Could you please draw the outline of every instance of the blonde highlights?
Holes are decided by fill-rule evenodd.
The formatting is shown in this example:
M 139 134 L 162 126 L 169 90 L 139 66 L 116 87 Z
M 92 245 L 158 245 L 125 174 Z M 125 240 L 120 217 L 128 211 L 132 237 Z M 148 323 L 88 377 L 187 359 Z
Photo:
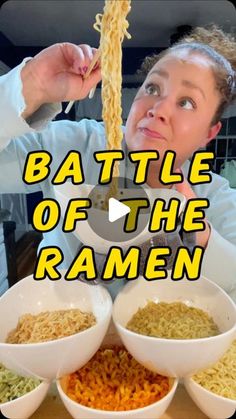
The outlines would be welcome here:
M 146 58 L 143 62 L 139 71 L 143 74 L 147 74 L 158 61 L 165 56 L 181 49 L 188 49 L 190 54 L 199 53 L 208 58 L 212 64 L 212 69 L 215 80 L 217 90 L 220 94 L 220 102 L 212 121 L 212 126 L 219 121 L 228 105 L 236 99 L 236 72 L 236 41 L 233 35 L 225 33 L 218 27 L 215 25 L 211 25 L 205 28 L 197 27 L 188 35 L 184 37 L 172 46 L 158 54 L 155 54 Z

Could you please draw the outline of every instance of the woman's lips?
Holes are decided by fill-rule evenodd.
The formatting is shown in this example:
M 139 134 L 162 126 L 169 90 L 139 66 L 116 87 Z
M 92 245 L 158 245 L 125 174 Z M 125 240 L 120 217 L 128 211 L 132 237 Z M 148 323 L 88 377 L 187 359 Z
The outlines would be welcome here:
M 139 131 L 146 136 L 149 137 L 157 139 L 165 139 L 161 134 L 155 131 L 153 131 L 147 128 L 143 127 L 144 128 L 138 128 Z

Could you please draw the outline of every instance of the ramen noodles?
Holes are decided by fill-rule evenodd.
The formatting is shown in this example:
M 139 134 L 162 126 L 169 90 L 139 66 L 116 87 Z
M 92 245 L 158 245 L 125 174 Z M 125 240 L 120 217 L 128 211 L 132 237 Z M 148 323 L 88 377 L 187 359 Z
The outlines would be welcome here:
M 39 379 L 19 376 L 12 371 L 6 368 L 0 363 L 0 403 L 5 403 L 16 399 L 35 389 L 41 382 Z
M 66 310 L 48 311 L 33 315 L 34 314 L 25 314 L 20 317 L 16 328 L 9 333 L 5 342 L 15 344 L 32 343 L 36 343 L 59 339 L 68 336 L 72 335 L 85 330 L 96 324 L 96 317 L 90 312 L 83 312 L 78 309 L 70 309 Z
M 143 308 L 139 308 L 137 312 L 132 317 L 127 324 L 127 329 L 137 333 L 149 336 L 170 339 L 190 339 L 203 338 L 218 335 L 220 332 L 217 326 L 209 315 L 201 309 L 187 306 L 187 305 L 181 302 L 166 303 L 164 302 L 156 303 L 151 301 Z
M 76 402 L 91 408 L 112 411 L 125 411 L 144 407 L 157 401 L 164 397 L 170 391 L 169 378 L 152 372 L 141 365 L 129 354 L 127 350 L 117 346 L 113 347 L 100 349 L 86 365 L 77 371 L 68 376 L 67 388 L 66 392 L 69 397 Z
M 131 0 L 106 0 L 103 12 L 103 14 L 97 14 L 94 28 L 100 32 L 100 41 L 99 50 L 101 54 L 102 95 L 102 102 L 103 106 L 102 113 L 102 118 L 104 122 L 107 141 L 107 150 L 117 150 L 121 149 L 121 144 L 123 136 L 122 125 L 121 91 L 122 81 L 122 44 L 124 37 L 131 38 L 130 34 L 127 31 L 129 24 L 126 17 L 131 8 Z M 105 202 L 102 209 L 107 209 L 107 203 L 110 196 L 116 196 L 117 186 L 117 179 L 119 175 L 119 165 L 116 160 L 113 171 L 113 178 L 108 194 L 105 198 Z
M 121 93 L 122 75 L 121 77 L 122 49 L 121 45 L 125 36 L 129 38 L 131 37 L 127 31 L 129 25 L 126 17 L 130 10 L 131 0 L 106 0 L 105 3 L 103 15 L 99 14 L 96 17 L 95 29 L 101 32 L 99 49 L 101 54 L 102 93 L 102 101 L 103 105 L 102 116 L 105 126 L 108 148 L 110 150 L 114 149 L 116 150 L 121 148 L 121 143 L 123 136 L 121 125 L 122 125 Z
M 219 361 L 210 368 L 202 371 L 193 376 L 194 381 L 195 381 L 203 387 L 212 392 L 220 396 L 235 400 L 236 400 L 236 340 L 234 340 L 227 352 L 223 356 Z

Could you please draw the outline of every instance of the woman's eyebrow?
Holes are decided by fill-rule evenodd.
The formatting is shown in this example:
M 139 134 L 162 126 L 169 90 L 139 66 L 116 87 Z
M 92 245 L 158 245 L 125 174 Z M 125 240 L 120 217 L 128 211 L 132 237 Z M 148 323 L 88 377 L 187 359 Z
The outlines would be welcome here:
M 192 82 L 188 80 L 182 80 L 182 85 L 183 85 L 190 88 L 199 90 L 202 95 L 204 99 L 205 101 L 206 99 L 206 97 L 204 91 L 198 86 Z M 167 71 L 160 69 L 155 69 L 149 73 L 149 76 L 153 74 L 157 74 L 162 77 L 168 79 L 169 77 L 169 73 Z
M 190 88 L 199 90 L 202 95 L 204 99 L 205 101 L 206 99 L 206 97 L 204 92 L 200 87 L 196 85 L 192 82 L 188 80 L 182 80 L 182 85 L 183 85 Z
M 148 74 L 150 75 L 155 74 L 157 74 L 167 79 L 168 77 L 169 79 L 169 73 L 167 71 L 159 69 L 156 69 L 152 71 Z

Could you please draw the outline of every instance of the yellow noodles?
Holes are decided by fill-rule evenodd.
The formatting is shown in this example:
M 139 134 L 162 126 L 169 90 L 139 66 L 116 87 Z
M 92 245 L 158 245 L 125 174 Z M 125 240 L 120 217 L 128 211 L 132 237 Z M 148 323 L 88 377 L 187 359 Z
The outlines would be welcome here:
M 103 105 L 102 116 L 105 126 L 108 150 L 117 150 L 121 149 L 121 144 L 123 136 L 122 127 L 121 89 L 122 81 L 122 44 L 124 37 L 131 38 L 130 34 L 127 31 L 129 25 L 126 17 L 130 10 L 131 6 L 131 0 L 105 0 L 104 13 L 96 15 L 96 22 L 93 27 L 101 33 L 99 50 L 101 54 L 102 93 L 102 101 Z M 115 162 L 113 173 L 114 180 L 111 184 L 108 196 L 116 196 L 118 186 L 117 181 L 119 174 L 119 163 Z M 108 198 L 107 196 L 105 202 L 103 209 L 106 209 Z
M 121 45 L 125 36 L 130 37 L 127 31 L 129 25 L 126 17 L 130 9 L 131 0 L 105 0 L 104 15 L 97 15 L 96 18 L 95 29 L 101 32 L 100 43 L 99 49 L 101 53 L 102 94 L 103 110 L 102 117 L 105 125 L 107 141 L 109 150 L 115 149 L 116 150 L 121 148 L 121 142 L 123 137 L 122 124 L 121 93 L 122 75 L 121 77 L 122 49 Z
M 9 333 L 6 342 L 9 343 L 35 343 L 58 339 L 64 337 L 69 336 L 87 329 L 96 324 L 96 320 L 93 314 L 80 311 L 79 309 L 70 309 L 68 310 L 61 310 L 49 312 L 49 311 L 40 313 L 35 315 L 29 314 L 22 315 L 19 319 L 17 327 Z
M 126 349 L 115 346 L 115 347 L 104 349 L 100 349 L 86 365 L 74 373 L 69 375 L 66 394 L 73 400 L 88 407 L 110 411 L 125 411 L 144 407 L 157 401 L 164 397 L 169 392 L 169 378 L 152 372 L 141 365 L 130 355 Z
M 223 397 L 231 399 L 236 400 L 236 340 L 234 340 L 229 349 L 219 361 L 210 368 L 196 374 L 193 379 L 203 387 L 212 392 Z
M 139 309 L 128 322 L 126 328 L 134 332 L 149 336 L 173 339 L 189 339 L 202 338 L 217 335 L 220 333 L 218 328 L 213 319 L 209 317 L 207 313 L 200 309 L 194 307 L 190 307 L 185 304 L 180 302 L 168 303 L 163 302 L 159 303 L 150 302 L 143 308 L 139 308 Z
M 4 403 L 15 399 L 20 397 L 36 388 L 40 383 L 39 379 L 26 377 L 22 377 L 16 374 L 12 371 L 6 368 L 0 363 L 0 403 Z

